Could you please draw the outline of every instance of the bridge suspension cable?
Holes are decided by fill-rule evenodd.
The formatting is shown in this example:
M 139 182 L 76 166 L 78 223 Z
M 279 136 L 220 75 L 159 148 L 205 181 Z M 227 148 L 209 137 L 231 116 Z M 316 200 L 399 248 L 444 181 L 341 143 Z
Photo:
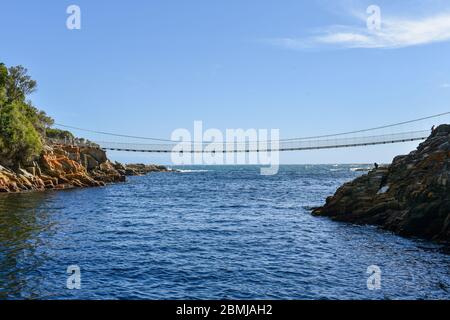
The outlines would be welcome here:
M 426 120 L 442 117 L 450 114 L 450 112 L 445 112 L 443 113 L 437 114 L 406 121 L 375 127 L 345 132 L 336 133 L 332 134 L 320 135 L 305 137 L 294 138 L 280 139 L 279 142 L 287 141 L 291 141 L 306 140 L 326 138 L 343 136 L 353 134 L 363 133 L 378 130 L 396 127 L 408 124 L 410 124 Z M 103 135 L 110 136 L 126 138 L 142 140 L 158 141 L 161 142 L 177 143 L 180 141 L 176 141 L 168 139 L 147 137 L 130 135 L 87 129 L 56 123 L 54 125 L 61 128 L 71 129 L 86 132 Z M 190 143 L 197 143 L 194 141 L 184 141 Z M 263 142 L 261 141 L 248 141 L 251 142 Z
M 217 143 L 194 144 L 189 142 L 160 144 L 145 144 L 110 142 L 94 142 L 101 148 L 107 150 L 133 152 L 158 153 L 170 153 L 174 152 L 185 153 L 207 153 L 211 154 L 220 153 L 250 153 L 288 151 L 296 151 L 355 147 L 397 143 L 423 140 L 427 138 L 430 132 L 426 131 L 416 131 L 381 135 L 358 137 L 352 137 L 332 139 L 293 140 L 287 141 L 273 141 L 261 143 L 253 142 L 237 142 L 231 145 L 229 142 Z M 70 143 L 83 146 L 86 142 L 70 142 Z M 67 143 L 67 141 L 51 141 L 54 143 Z

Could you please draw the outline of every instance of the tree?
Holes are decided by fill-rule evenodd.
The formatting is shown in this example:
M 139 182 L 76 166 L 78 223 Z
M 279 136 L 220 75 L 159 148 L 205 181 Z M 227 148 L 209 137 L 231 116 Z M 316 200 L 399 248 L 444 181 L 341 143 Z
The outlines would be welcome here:
M 40 135 L 44 137 L 47 129 L 54 124 L 54 120 L 45 113 L 45 112 L 38 109 L 32 105 L 31 100 L 26 103 L 20 103 L 20 111 L 28 118 Z
M 7 90 L 6 91 L 6 86 L 8 79 L 8 71 L 6 67 L 3 63 L 0 63 L 0 109 L 4 103 L 5 103 L 7 98 L 6 94 Z
M 28 70 L 22 66 L 13 66 L 8 69 L 8 81 L 6 82 L 7 96 L 10 102 L 16 101 L 20 101 L 24 102 L 27 95 L 33 93 L 37 88 L 37 82 L 31 79 L 31 77 L 27 74 Z

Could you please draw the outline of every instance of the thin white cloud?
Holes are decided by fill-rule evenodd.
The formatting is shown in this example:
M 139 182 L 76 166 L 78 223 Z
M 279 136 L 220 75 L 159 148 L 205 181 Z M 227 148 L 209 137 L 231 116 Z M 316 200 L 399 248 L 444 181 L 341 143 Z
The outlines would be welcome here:
M 439 86 L 442 88 L 446 88 L 444 89 L 450 88 L 450 83 L 444 83 Z
M 321 29 L 317 34 L 304 38 L 283 38 L 270 40 L 270 43 L 292 49 L 299 49 L 325 47 L 352 48 L 401 48 L 420 45 L 424 45 L 439 42 L 450 41 L 450 13 L 444 13 L 419 19 L 390 17 L 382 17 L 380 30 L 369 31 L 366 27 L 365 17 L 361 15 L 357 16 L 359 19 L 359 27 L 353 26 L 333 26 Z

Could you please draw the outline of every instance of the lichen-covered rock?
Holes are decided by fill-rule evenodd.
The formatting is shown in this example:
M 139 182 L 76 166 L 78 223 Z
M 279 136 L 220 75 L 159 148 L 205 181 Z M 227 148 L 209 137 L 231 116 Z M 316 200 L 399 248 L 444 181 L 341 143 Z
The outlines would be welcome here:
M 104 150 L 94 147 L 82 147 L 56 144 L 51 146 L 46 145 L 40 156 L 40 158 L 15 171 L 9 169 L 0 165 L 0 193 L 8 192 L 37 191 L 51 189 L 64 189 L 76 187 L 92 187 L 103 186 L 107 183 L 124 182 L 126 175 L 142 175 L 150 172 L 169 171 L 166 167 L 160 166 L 139 164 L 127 166 L 119 163 L 113 163 L 108 160 Z
M 336 220 L 362 224 L 370 224 L 377 225 L 404 236 L 415 236 L 428 239 L 450 241 L 450 125 L 442 125 L 435 129 L 427 140 L 419 145 L 417 149 L 408 155 L 395 157 L 390 166 L 375 169 L 351 182 L 345 184 L 338 189 L 334 196 L 327 198 L 325 205 L 312 211 L 314 215 L 331 217 Z

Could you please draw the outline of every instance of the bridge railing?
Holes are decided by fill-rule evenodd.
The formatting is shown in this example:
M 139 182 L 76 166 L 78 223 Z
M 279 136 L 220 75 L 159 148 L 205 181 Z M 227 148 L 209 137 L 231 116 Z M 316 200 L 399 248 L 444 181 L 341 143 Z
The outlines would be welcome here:
M 190 142 L 158 144 L 118 142 L 108 142 L 96 141 L 95 143 L 104 149 L 111 150 L 127 151 L 150 152 L 159 152 L 166 153 L 183 150 L 182 152 L 197 153 L 230 152 L 249 152 L 282 151 L 309 150 L 363 146 L 384 144 L 423 140 L 431 133 L 427 130 L 424 131 L 416 131 L 369 136 L 353 137 L 347 137 L 320 139 L 300 139 L 273 141 L 249 141 L 245 142 L 201 143 L 194 143 Z
M 48 144 L 65 145 L 75 146 L 80 147 L 86 147 L 99 148 L 102 147 L 98 144 L 94 142 L 88 140 L 76 138 L 72 139 L 72 138 L 61 139 L 57 138 L 47 138 L 45 139 Z

